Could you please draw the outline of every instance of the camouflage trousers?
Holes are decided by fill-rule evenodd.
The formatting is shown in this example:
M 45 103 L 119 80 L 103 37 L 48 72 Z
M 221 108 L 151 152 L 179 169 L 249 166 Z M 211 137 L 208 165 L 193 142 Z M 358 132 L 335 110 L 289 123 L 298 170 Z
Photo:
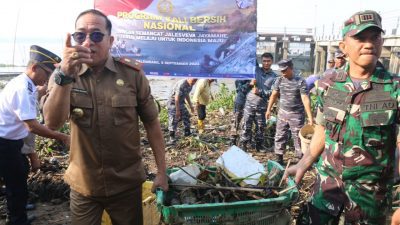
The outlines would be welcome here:
M 181 121 L 183 121 L 183 123 L 185 131 L 188 130 L 190 131 L 190 116 L 189 112 L 185 106 L 181 107 L 180 110 L 181 116 L 179 120 L 176 119 L 176 109 L 175 105 L 168 105 L 168 130 L 176 132 L 177 130 L 178 123 Z
M 318 174 L 313 189 L 311 198 L 308 204 L 305 208 L 303 215 L 298 221 L 306 221 L 298 224 L 330 224 L 329 221 L 334 221 L 341 216 L 345 225 L 356 224 L 381 225 L 385 224 L 386 215 L 390 207 L 389 199 L 392 199 L 390 184 L 383 182 L 360 183 L 353 180 L 349 180 L 344 183 L 340 177 L 323 176 L 326 172 L 318 170 Z M 318 163 L 317 167 L 324 163 L 322 158 Z
M 302 155 L 299 134 L 300 130 L 304 124 L 305 120 L 305 115 L 304 111 L 298 112 L 292 112 L 286 111 L 280 108 L 277 117 L 277 121 L 275 139 L 275 153 L 280 155 L 284 154 L 286 147 L 287 143 L 289 140 L 289 130 L 290 128 L 292 139 L 293 137 L 296 157 L 301 157 Z
M 264 141 L 264 133 L 266 125 L 266 120 L 265 116 L 266 108 L 266 104 L 254 104 L 250 102 L 246 102 L 244 110 L 244 114 L 243 121 L 244 119 L 243 130 L 242 135 L 240 139 L 241 142 L 247 142 L 251 141 L 252 137 L 252 127 L 254 123 L 255 125 L 255 140 L 257 144 L 263 145 Z
M 237 98 L 235 100 L 234 106 L 235 124 L 235 132 L 237 133 L 239 130 L 240 123 L 243 117 L 244 110 L 245 104 L 245 99 L 241 99 Z
M 386 221 L 386 217 L 382 217 L 373 219 L 353 220 L 346 219 L 346 213 L 342 212 L 338 216 L 331 215 L 313 206 L 311 202 L 306 202 L 302 207 L 301 211 L 296 221 L 296 225 L 384 225 Z

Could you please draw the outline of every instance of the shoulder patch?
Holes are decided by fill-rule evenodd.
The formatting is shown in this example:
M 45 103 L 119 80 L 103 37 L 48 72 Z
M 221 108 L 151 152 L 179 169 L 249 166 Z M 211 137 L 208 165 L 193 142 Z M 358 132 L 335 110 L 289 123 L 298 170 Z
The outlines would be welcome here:
M 31 83 L 28 82 L 28 87 L 27 87 L 30 92 L 32 93 L 33 92 L 33 88 Z
M 143 68 L 142 67 L 143 64 L 133 59 L 128 58 L 124 57 L 115 57 L 117 58 L 113 58 L 117 61 L 124 64 L 125 65 L 127 65 L 129 67 L 139 71 Z

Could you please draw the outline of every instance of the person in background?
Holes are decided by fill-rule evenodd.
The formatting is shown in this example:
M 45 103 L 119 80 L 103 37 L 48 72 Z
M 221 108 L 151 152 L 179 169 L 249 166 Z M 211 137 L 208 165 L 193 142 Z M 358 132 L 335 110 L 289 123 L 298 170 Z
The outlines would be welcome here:
M 157 110 L 148 81 L 139 62 L 128 58 L 115 58 L 111 56 L 110 51 L 114 38 L 111 33 L 112 27 L 111 21 L 101 11 L 90 9 L 80 13 L 75 20 L 75 32 L 66 36 L 63 51 L 63 60 L 52 75 L 44 104 L 43 111 L 46 125 L 53 129 L 61 127 L 68 119 L 71 131 L 71 138 L 70 161 L 64 177 L 66 182 L 70 185 L 70 202 L 71 220 L 73 225 L 100 224 L 104 209 L 110 216 L 112 224 L 125 225 L 138 225 L 143 223 L 142 204 L 142 183 L 147 179 L 142 159 L 140 140 L 139 119 L 141 120 L 154 155 L 158 171 L 154 180 L 152 190 L 159 186 L 164 192 L 168 190 L 165 159 L 165 147 Z M 75 45 L 70 42 L 73 37 Z
M 31 220 L 27 218 L 26 208 L 28 196 L 27 183 L 29 168 L 26 157 L 22 154 L 21 150 L 24 144 L 23 139 L 27 137 L 29 132 L 45 137 L 61 140 L 64 144 L 69 145 L 69 136 L 65 134 L 52 130 L 37 121 L 37 91 L 36 86 L 45 84 L 55 67 L 54 65 L 62 61 L 57 55 L 37 45 L 30 46 L 30 58 L 25 72 L 14 78 L 10 81 L 0 93 L 0 177 L 5 181 L 8 214 L 7 223 L 12 225 L 17 224 L 30 224 Z M 35 161 L 33 167 L 37 166 Z
M 23 139 L 24 143 L 24 145 L 21 150 L 21 153 L 27 156 L 29 160 L 32 172 L 36 172 L 40 167 L 40 161 L 37 153 L 35 147 L 35 141 L 36 135 L 32 133 L 29 133 L 28 136 Z M 41 98 L 45 95 L 47 88 L 47 83 L 45 84 L 36 86 L 37 92 L 37 100 L 36 104 L 37 106 L 37 111 L 40 112 L 39 107 L 39 102 Z M 29 163 L 28 166 L 29 168 Z M 27 207 L 30 208 L 32 207 Z
M 334 68 L 337 69 L 344 69 L 345 63 L 346 65 L 346 60 L 345 55 L 339 48 L 335 53 L 335 57 L 334 62 L 335 60 L 335 64 Z
M 250 90 L 251 90 L 250 83 L 251 80 L 236 80 L 235 83 L 235 87 L 236 93 L 234 101 L 234 126 L 232 130 L 231 136 L 232 144 L 237 145 L 237 141 L 238 135 L 240 128 L 241 121 L 243 117 L 244 108 L 246 100 L 246 97 Z M 256 69 L 258 68 L 258 65 L 256 65 Z
M 249 150 L 247 145 L 251 142 L 252 136 L 252 129 L 254 123 L 255 125 L 255 134 L 256 150 L 261 152 L 265 152 L 266 150 L 264 146 L 264 137 L 266 122 L 265 114 L 266 110 L 266 106 L 268 105 L 268 100 L 271 94 L 271 89 L 274 82 L 277 76 L 272 70 L 271 66 L 273 62 L 273 58 L 272 54 L 267 52 L 262 54 L 261 58 L 262 60 L 262 68 L 256 69 L 256 77 L 251 81 L 250 86 L 252 87 L 251 91 L 247 95 L 244 110 L 244 118 L 243 131 L 242 135 L 240 139 L 240 147 L 245 151 Z
M 196 84 L 195 91 L 193 96 L 193 100 L 196 105 L 197 114 L 198 116 L 198 130 L 199 134 L 203 133 L 205 128 L 204 121 L 205 117 L 206 119 L 206 107 L 212 99 L 213 98 L 211 92 L 211 86 L 212 82 L 217 81 L 214 79 L 199 79 Z
M 309 76 L 305 79 L 307 90 L 310 94 L 310 92 L 316 85 L 315 86 L 316 82 L 320 79 L 320 76 L 317 74 L 313 74 Z
M 305 122 L 305 115 L 307 115 L 309 125 L 313 125 L 313 120 L 309 96 L 304 78 L 295 75 L 293 69 L 293 64 L 291 59 L 285 59 L 278 62 L 279 69 L 283 76 L 278 77 L 273 85 L 272 92 L 265 115 L 268 120 L 271 115 L 271 110 L 279 95 L 280 98 L 279 103 L 279 109 L 277 117 L 277 121 L 275 139 L 275 149 L 276 160 L 281 164 L 283 164 L 283 157 L 289 137 L 289 128 L 294 142 L 296 158 L 293 161 L 300 159 L 302 155 L 299 132 Z
M 328 61 L 327 69 L 334 69 L 335 67 L 335 60 L 332 58 L 331 57 Z
M 386 217 L 391 208 L 395 153 L 395 148 L 400 146 L 399 123 L 399 110 L 400 88 L 399 78 L 393 76 L 382 67 L 378 60 L 381 54 L 383 45 L 381 16 L 377 12 L 370 10 L 356 12 L 344 23 L 342 31 L 343 39 L 339 44 L 340 48 L 347 57 L 348 65 L 344 70 L 338 69 L 325 74 L 318 86 L 318 112 L 316 118 L 315 132 L 311 141 L 310 148 L 296 165 L 289 167 L 284 174 L 284 179 L 290 175 L 295 176 L 295 182 L 299 183 L 308 169 L 318 160 L 316 165 L 317 175 L 310 200 L 303 207 L 296 224 L 338 224 L 339 218 L 344 218 L 344 224 L 360 224 L 379 225 L 386 224 Z
M 184 130 L 184 136 L 191 136 L 190 125 L 190 115 L 185 105 L 185 99 L 188 104 L 191 110 L 192 114 L 194 113 L 194 108 L 191 103 L 189 95 L 191 91 L 197 80 L 193 78 L 184 79 L 179 81 L 174 85 L 167 103 L 168 113 L 168 127 L 170 139 L 168 144 L 174 144 L 176 141 L 176 133 L 179 121 L 183 120 Z

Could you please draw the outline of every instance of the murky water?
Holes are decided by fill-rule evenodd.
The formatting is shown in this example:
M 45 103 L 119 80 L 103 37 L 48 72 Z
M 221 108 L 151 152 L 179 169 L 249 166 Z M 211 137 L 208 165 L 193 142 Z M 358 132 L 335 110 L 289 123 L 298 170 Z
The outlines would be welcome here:
M 150 84 L 153 96 L 157 99 L 165 103 L 168 98 L 169 95 L 173 86 L 178 80 L 183 79 L 183 78 L 158 77 L 153 77 L 152 76 L 148 77 Z M 215 81 L 212 85 L 212 92 L 214 93 L 218 91 L 219 90 L 219 86 L 223 83 L 231 90 L 235 89 L 234 88 L 234 80 L 232 79 L 222 79 L 215 83 Z M 4 87 L 7 82 L 11 79 L 10 77 L 2 78 L 0 75 L 0 90 Z M 194 88 L 193 87 L 192 93 L 194 92 Z
M 162 102 L 166 102 L 171 92 L 172 88 L 177 81 L 184 78 L 163 78 L 149 77 L 150 85 L 152 90 L 153 96 Z M 219 89 L 221 84 L 224 83 L 230 90 L 234 90 L 234 80 L 232 79 L 222 79 L 217 82 L 217 83 L 213 82 L 211 88 L 212 92 L 214 93 L 218 92 Z M 194 88 L 193 87 L 192 92 L 193 93 L 194 92 Z

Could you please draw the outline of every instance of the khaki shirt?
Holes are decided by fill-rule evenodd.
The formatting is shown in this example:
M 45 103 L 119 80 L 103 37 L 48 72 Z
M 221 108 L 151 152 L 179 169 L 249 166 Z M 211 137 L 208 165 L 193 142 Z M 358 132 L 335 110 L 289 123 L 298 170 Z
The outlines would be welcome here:
M 198 80 L 196 85 L 195 90 L 193 97 L 193 101 L 202 105 L 208 105 L 210 101 L 211 95 L 211 88 L 208 79 L 202 79 Z
M 142 184 L 146 177 L 142 161 L 142 156 L 140 146 L 139 119 L 144 123 L 152 121 L 158 117 L 158 112 L 152 97 L 149 83 L 138 63 L 132 60 L 115 58 L 109 56 L 105 68 L 100 74 L 93 75 L 89 69 L 80 73 L 71 91 L 70 123 L 71 131 L 70 163 L 65 175 L 65 179 L 72 189 L 84 195 L 95 196 L 110 196 L 136 187 Z

